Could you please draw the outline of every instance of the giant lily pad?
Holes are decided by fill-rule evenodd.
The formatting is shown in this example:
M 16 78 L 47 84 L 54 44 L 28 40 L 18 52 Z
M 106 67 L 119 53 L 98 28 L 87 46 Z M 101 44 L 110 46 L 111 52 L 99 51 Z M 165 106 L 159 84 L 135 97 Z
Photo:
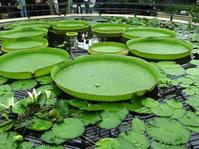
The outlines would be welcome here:
M 44 75 L 49 74 L 52 68 L 57 64 L 63 62 L 63 61 L 68 59 L 68 53 L 60 49 L 52 48 L 37 48 L 39 49 L 29 50 L 21 50 L 8 53 L 2 56 L 0 56 L 0 75 L 8 78 L 19 79 L 24 79 L 36 77 Z
M 159 79 L 159 74 L 155 67 L 151 64 L 145 61 L 138 58 L 129 57 L 125 56 L 109 55 L 92 55 L 88 56 L 83 56 L 79 57 L 74 61 L 68 61 L 59 65 L 53 69 L 51 74 L 53 79 L 60 88 L 65 92 L 75 97 L 82 99 L 100 101 L 108 101 L 106 102 L 114 101 L 118 101 L 130 99 L 135 95 L 143 95 L 145 92 L 150 91 L 154 88 L 157 83 Z
M 47 28 L 47 29 L 51 27 L 50 23 L 46 21 L 42 21 L 32 20 L 30 21 L 22 21 L 14 22 L 6 26 L 8 28 L 12 28 L 10 29 L 15 28 L 25 28 L 29 27 L 40 28 Z
M 177 34 L 173 31 L 165 29 L 157 28 L 142 27 L 139 27 L 135 28 L 129 28 L 122 34 L 123 38 L 128 39 L 139 38 L 154 37 L 169 37 L 169 38 L 177 36 L 175 35 Z
M 48 31 L 47 29 L 41 28 L 17 28 L 19 29 L 14 29 L 6 31 L 0 33 L 0 40 L 8 40 L 22 38 L 26 38 L 39 37 L 43 37 L 47 35 Z
M 66 21 L 61 21 L 54 24 L 53 25 L 52 27 L 54 31 L 58 34 L 64 34 L 68 32 L 81 32 L 86 31 L 88 30 L 90 26 L 88 22 L 81 20 L 68 20 Z
M 2 50 L 6 52 L 10 52 L 16 50 L 31 49 L 33 49 L 43 47 L 47 47 L 48 45 L 48 41 L 46 39 L 42 38 L 19 38 L 21 39 L 8 40 L 4 41 L 2 45 L 1 50 Z
M 102 37 L 121 37 L 123 32 L 126 30 L 129 25 L 125 24 L 119 24 L 103 23 L 99 23 L 101 24 L 96 24 L 92 26 L 92 32 L 94 32 L 97 36 Z
M 93 44 L 90 48 L 89 46 L 89 53 L 92 54 L 119 54 L 124 55 L 128 54 L 128 49 L 126 45 L 122 43 L 114 42 L 99 42 L 101 43 L 97 43 Z
M 182 58 L 187 56 L 191 53 L 192 47 L 193 46 L 189 43 L 181 40 L 169 38 L 157 38 L 153 37 L 155 38 L 143 38 L 133 39 L 127 42 L 127 46 L 128 46 L 131 52 L 137 56 L 150 59 L 165 60 L 172 60 Z

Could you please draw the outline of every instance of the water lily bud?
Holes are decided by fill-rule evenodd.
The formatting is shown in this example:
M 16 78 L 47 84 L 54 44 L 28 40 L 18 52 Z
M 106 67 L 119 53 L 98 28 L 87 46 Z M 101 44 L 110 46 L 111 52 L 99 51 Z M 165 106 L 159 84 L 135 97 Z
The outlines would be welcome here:
M 23 141 L 23 136 L 21 135 L 16 135 L 14 138 L 15 142 L 19 142 Z

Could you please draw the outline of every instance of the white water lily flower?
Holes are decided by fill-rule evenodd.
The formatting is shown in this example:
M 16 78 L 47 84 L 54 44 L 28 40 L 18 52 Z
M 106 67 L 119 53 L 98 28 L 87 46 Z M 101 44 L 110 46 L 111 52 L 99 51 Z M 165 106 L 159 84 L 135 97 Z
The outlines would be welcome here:
M 14 107 L 14 97 L 12 97 L 8 99 L 8 107 Z
M 36 89 L 33 89 L 33 90 L 32 94 L 31 92 L 27 92 L 30 98 L 34 100 L 37 100 L 39 96 L 41 93 L 41 91 L 38 91 L 37 93 Z
M 1 106 L 7 109 L 11 107 L 15 107 L 15 105 L 16 105 L 20 102 L 18 100 L 15 104 L 14 98 L 15 97 L 10 97 L 12 98 L 8 98 L 8 102 L 7 105 L 0 103 L 0 107 Z
M 49 99 L 51 95 L 51 91 L 48 90 L 46 91 L 45 92 L 46 99 Z

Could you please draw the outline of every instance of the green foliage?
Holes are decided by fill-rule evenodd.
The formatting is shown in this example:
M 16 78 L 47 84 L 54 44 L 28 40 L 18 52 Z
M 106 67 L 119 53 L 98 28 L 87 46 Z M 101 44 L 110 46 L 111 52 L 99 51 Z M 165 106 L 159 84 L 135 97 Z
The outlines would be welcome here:
M 31 142 L 22 142 L 18 147 L 17 149 L 33 149 L 33 143 Z
M 7 82 L 8 80 L 8 79 L 4 77 L 0 77 L 0 85 L 1 85 Z
M 42 133 L 41 140 L 43 141 L 50 144 L 54 144 L 59 145 L 65 142 L 67 140 L 58 137 L 52 132 L 54 131 L 49 130 L 51 131 L 46 131 L 43 135 Z
M 64 149 L 64 147 L 62 146 L 53 146 L 45 145 L 42 145 L 38 146 L 34 149 Z
M 117 139 L 121 145 L 122 148 L 120 149 L 139 149 L 137 148 L 142 149 L 148 149 L 149 145 L 149 141 L 148 140 L 143 134 L 131 132 L 132 133 L 127 134 L 123 133 L 119 135 L 118 139 Z
M 173 110 L 169 105 L 165 103 L 166 104 L 161 104 L 158 106 L 154 108 L 151 108 L 151 110 L 155 115 L 159 116 L 168 117 L 172 115 L 173 114 Z
M 42 119 L 35 117 L 29 121 L 27 127 L 28 129 L 36 131 L 44 131 L 50 129 L 52 126 L 53 125 L 51 121 L 43 119 Z
M 14 132 L 10 132 L 8 133 L 0 133 L 0 141 L 1 139 L 0 144 L 0 148 L 3 149 L 17 149 L 17 144 L 15 142 L 15 136 L 18 135 Z
M 154 149 L 187 149 L 187 147 L 183 145 L 177 146 L 173 146 L 159 143 L 155 141 L 154 140 L 151 144 L 151 148 Z
M 110 138 L 104 138 L 96 142 L 95 147 L 95 149 L 121 149 L 121 145 L 120 144 L 116 139 Z
M 191 135 L 189 131 L 179 122 L 175 120 L 167 118 L 156 118 L 149 122 L 149 124 L 146 128 L 147 132 L 153 139 L 158 141 L 164 144 L 168 144 L 175 145 L 184 144 L 188 142 L 190 138 Z
M 134 118 L 132 121 L 132 125 L 131 128 L 132 126 L 132 131 L 137 133 L 144 134 L 145 130 L 145 125 L 143 121 L 137 118 Z
M 84 126 L 83 122 L 79 119 L 75 118 L 68 118 L 64 119 L 64 122 L 59 124 L 55 124 L 52 129 L 52 131 L 55 135 L 57 137 L 64 139 L 72 139 L 82 135 L 83 134 L 85 129 Z
M 21 80 L 13 82 L 11 85 L 12 90 L 15 91 L 25 90 L 34 88 L 37 84 L 37 82 L 35 80 L 31 79 L 27 80 Z
M 53 81 L 50 75 L 45 75 L 47 76 L 43 76 L 36 78 L 37 79 L 35 80 L 39 82 L 39 84 L 44 85 L 46 85 L 52 83 Z
M 102 121 L 97 125 L 100 127 L 106 129 L 116 128 L 126 117 L 128 114 L 128 110 L 126 109 L 120 109 L 122 110 L 112 111 L 104 111 L 100 114 L 101 116 Z

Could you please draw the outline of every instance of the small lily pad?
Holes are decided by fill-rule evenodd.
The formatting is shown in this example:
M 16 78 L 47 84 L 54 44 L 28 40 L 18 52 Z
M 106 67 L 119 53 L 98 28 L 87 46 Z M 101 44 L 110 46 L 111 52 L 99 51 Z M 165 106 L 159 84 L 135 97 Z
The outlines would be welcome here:
M 106 129 L 116 128 L 122 121 L 120 117 L 117 115 L 115 114 L 117 113 L 107 111 L 103 111 L 101 114 L 102 121 L 97 125 L 100 127 Z
M 149 136 L 153 138 L 153 139 L 158 141 L 164 144 L 178 145 L 187 143 L 189 140 L 191 136 L 191 134 L 189 130 L 187 130 L 183 124 L 176 120 L 171 119 L 167 118 L 156 118 L 150 121 L 149 120 L 149 125 L 147 125 L 146 129 Z
M 59 124 L 55 124 L 52 129 L 53 132 L 56 136 L 57 137 L 64 139 L 72 139 L 82 135 L 84 132 L 85 131 L 84 124 L 80 119 L 74 118 L 67 118 L 63 120 L 65 121 L 64 122 Z
M 43 141 L 50 144 L 54 144 L 59 145 L 65 142 L 66 140 L 55 136 L 55 134 L 51 131 L 46 131 L 43 135 L 42 133 L 41 140 Z
M 144 99 L 142 100 L 142 104 L 146 107 L 150 108 L 154 108 L 158 106 L 159 106 L 159 102 L 154 100 L 155 99 L 149 98 Z
M 153 141 L 151 144 L 151 148 L 154 149 L 187 149 L 187 147 L 183 146 L 185 145 L 175 146 L 169 145 L 158 143 L 160 142 Z
M 145 125 L 143 121 L 137 118 L 134 118 L 132 121 L 132 131 L 138 133 L 144 134 L 145 130 Z
M 121 149 L 121 145 L 120 144 L 116 139 L 110 138 L 104 138 L 96 142 L 95 147 L 95 149 Z
M 196 110 L 199 111 L 199 95 L 193 95 L 195 96 L 188 97 L 186 101 L 184 101 Z
M 188 111 L 184 116 L 179 118 L 178 120 L 183 124 L 186 126 L 192 126 L 199 127 L 199 121 L 197 121 L 198 117 L 192 112 Z
M 167 104 L 160 104 L 160 105 L 154 108 L 151 108 L 151 110 L 155 115 L 160 116 L 168 117 L 172 115 L 173 113 L 173 111 L 171 107 Z
M 184 108 L 183 107 L 182 103 L 181 103 L 175 99 L 171 99 L 166 102 L 166 103 L 173 108 L 178 109 Z
M 34 117 L 34 118 L 29 121 L 27 128 L 31 130 L 38 131 L 44 131 L 50 129 L 52 126 L 53 125 L 51 121 L 44 119 L 42 119 Z
M 199 74 L 199 68 L 190 68 L 186 70 L 186 73 L 190 75 L 198 76 Z
M 199 66 L 199 60 L 191 60 L 190 63 L 194 65 Z
M 46 145 L 41 145 L 34 148 L 37 149 L 64 149 L 64 147 L 62 146 L 54 146 L 50 145 L 52 146 Z
M 34 88 L 37 84 L 37 82 L 35 80 L 31 79 L 27 80 L 21 80 L 13 82 L 11 85 L 12 90 L 15 91 L 25 90 Z
M 174 109 L 173 112 L 173 116 L 172 114 L 171 118 L 176 119 L 178 119 L 184 116 L 186 112 L 186 110 L 182 109 Z
M 139 149 L 137 148 L 142 149 L 148 149 L 149 145 L 149 142 L 147 138 L 142 134 L 138 133 L 131 132 L 128 134 L 123 133 L 119 135 L 118 140 L 122 147 L 122 149 Z
M 53 81 L 51 77 L 52 76 L 46 75 L 48 76 L 43 76 L 36 78 L 36 81 L 40 82 L 39 83 L 39 84 L 44 85 L 46 85 L 52 83 Z
M 0 77 L 0 85 L 6 83 L 8 79 L 4 77 Z

